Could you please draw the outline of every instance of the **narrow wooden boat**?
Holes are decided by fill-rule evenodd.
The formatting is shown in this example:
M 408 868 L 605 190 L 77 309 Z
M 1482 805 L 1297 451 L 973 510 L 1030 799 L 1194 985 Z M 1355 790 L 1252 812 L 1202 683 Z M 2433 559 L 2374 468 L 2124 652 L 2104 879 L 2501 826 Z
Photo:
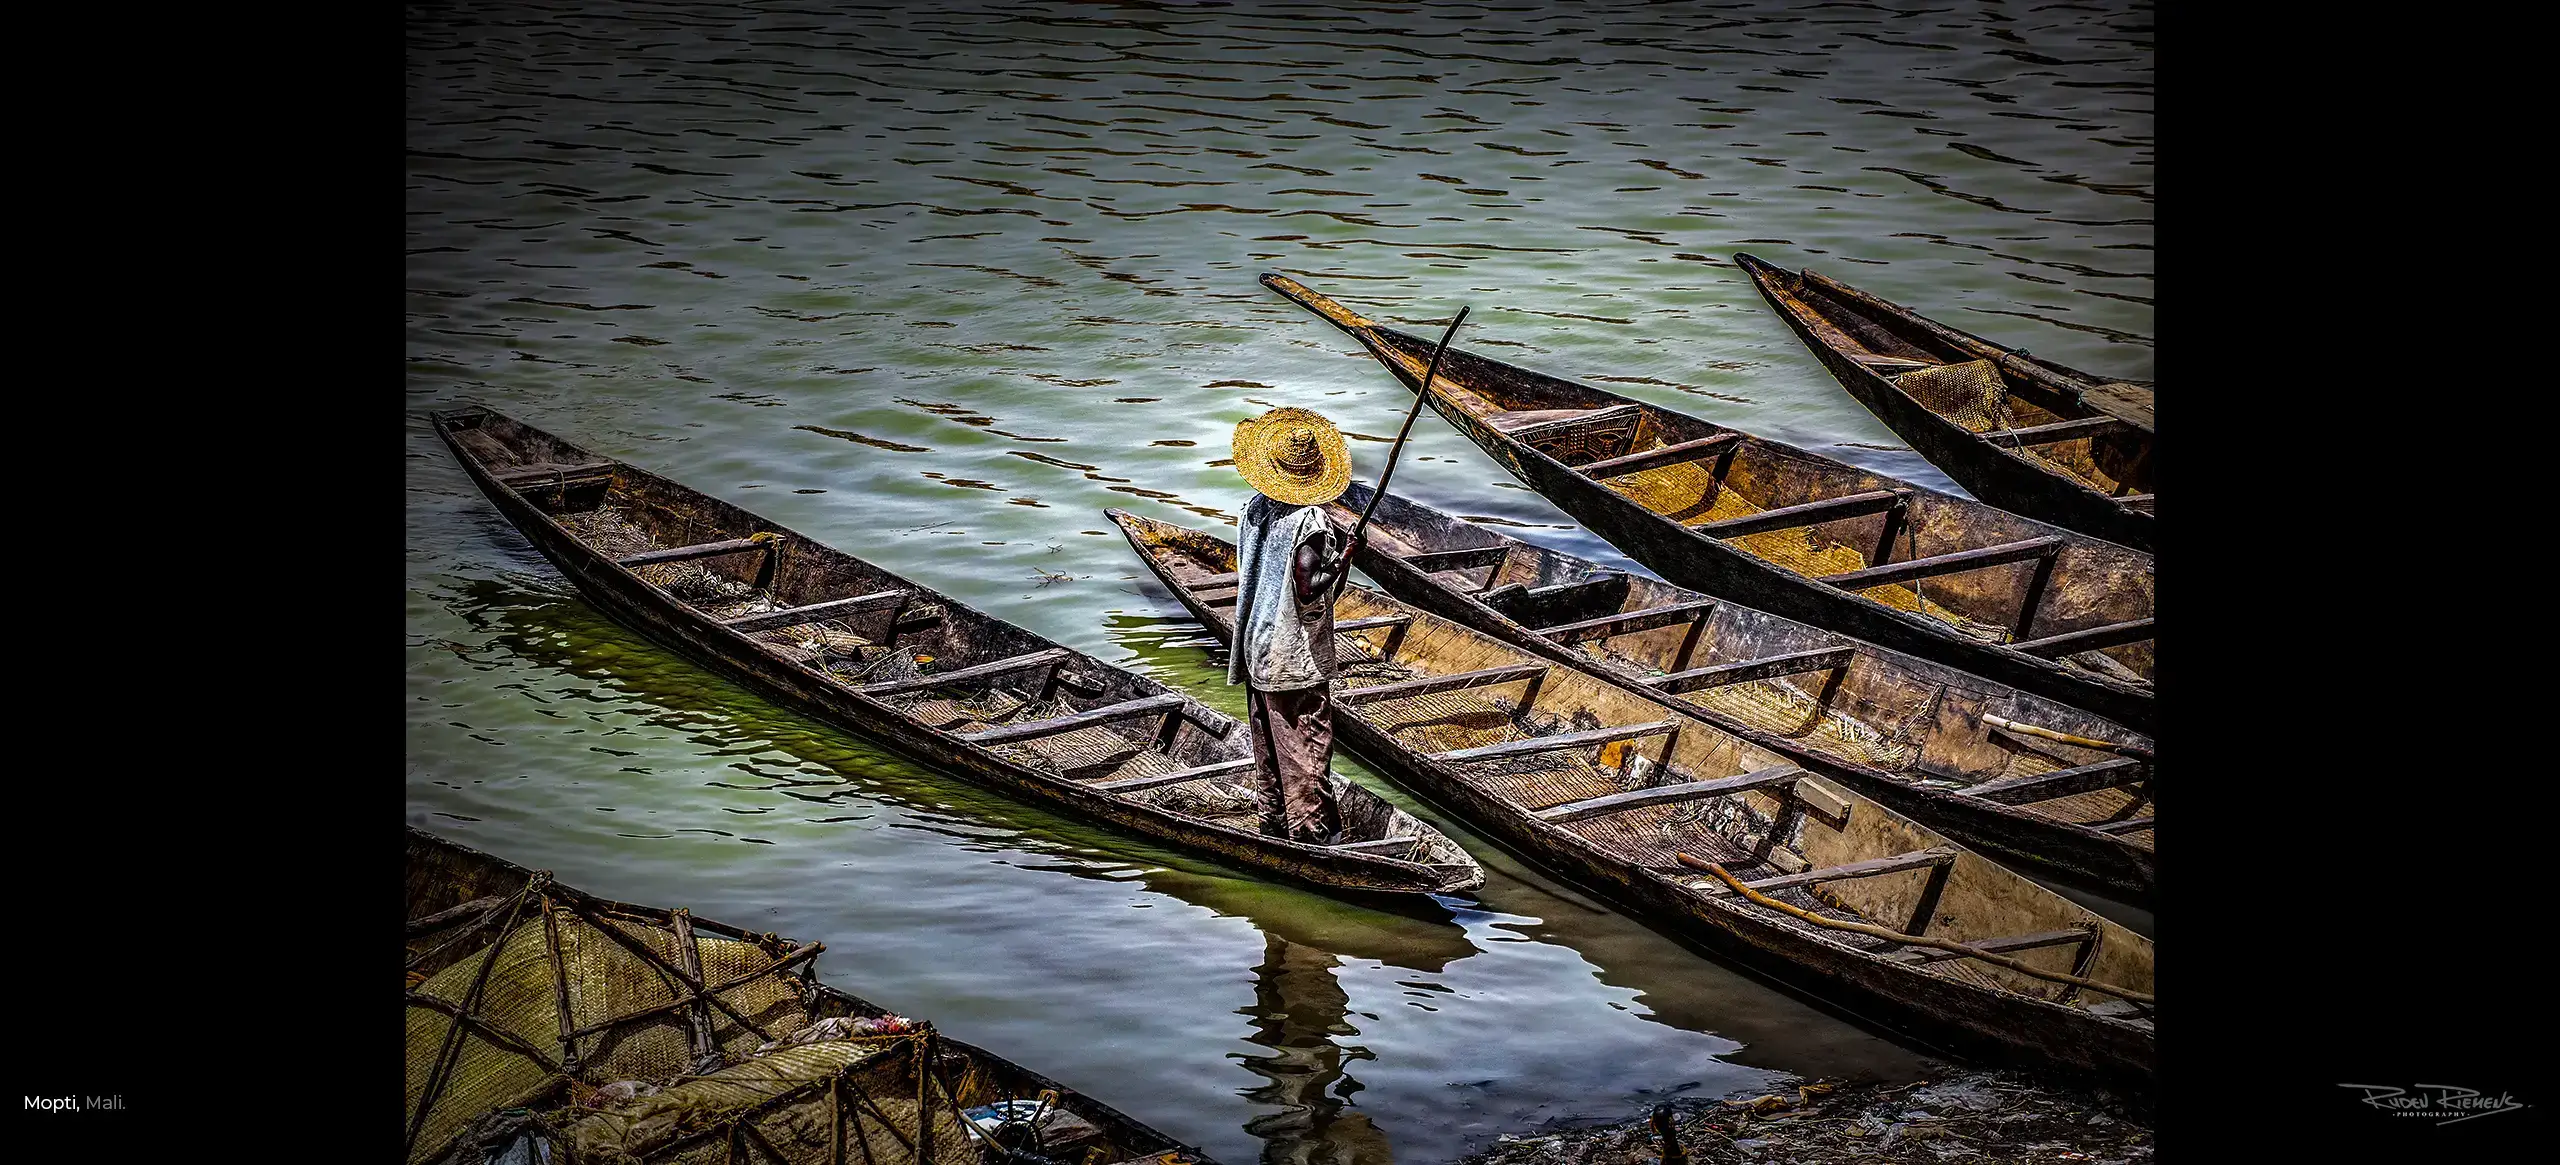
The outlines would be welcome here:
M 2153 1076 L 2152 943 L 1972 851 L 1703 718 L 1589 672 L 1570 668 L 1373 591 L 1347 588 L 1336 608 L 1340 672 L 1334 693 L 1336 737 L 1369 763 L 1520 853 L 1617 904 L 1639 920 L 1697 942 L 1879 1022 L 1952 1047 L 2086 1075 L 2142 1091 Z M 1231 643 L 1233 632 L 1221 580 L 1235 569 L 1233 546 L 1209 533 L 1111 511 L 1147 566 L 1210 630 Z M 1718 863 L 1750 896 L 1698 866 Z M 2073 978 L 2057 983 L 2017 967 Z
M 2012 866 L 2148 907 L 2154 887 L 2151 739 L 2101 718 L 1944 665 L 1522 541 L 1390 493 L 1374 511 L 1355 564 L 1397 597 L 1547 658 L 1593 671 L 1788 757 Z M 1369 486 L 1355 482 L 1327 513 L 1347 531 L 1373 496 Z
M 1940 324 L 1898 305 L 1807 270 L 1792 274 L 1747 254 L 1735 257 L 1765 297 L 1845 388 L 1920 453 L 1985 503 L 2145 551 L 2154 549 L 2152 388 L 2087 374 Z
M 2153 731 L 2152 556 L 1575 382 L 1451 349 L 1429 393 L 1431 406 L 1524 483 L 1671 582 L 1940 662 L 2094 712 L 2139 730 Z M 1422 381 L 1434 343 L 1378 325 L 1287 277 L 1265 274 L 1262 282 L 1353 336 L 1411 390 Z
M 1455 841 L 1336 774 L 1331 778 L 1342 808 L 1343 843 L 1324 847 L 1262 834 L 1263 796 L 1254 786 L 1248 734 L 1237 721 L 1144 677 L 1083 655 L 710 496 L 599 455 L 485 409 L 437 415 L 434 426 L 497 508 L 595 604 L 622 622 L 814 715 L 931 764 L 1166 842 L 1331 890 L 1390 894 L 1455 893 L 1481 885 L 1482 871 Z
M 407 1162 L 461 1165 L 565 1159 L 655 1162 L 916 1163 L 996 1165 L 1037 1130 L 1044 1160 L 1192 1165 L 1208 1158 L 1106 1105 L 983 1049 L 937 1033 L 929 1022 L 879 1022 L 888 1011 L 816 979 L 821 943 L 801 943 L 672 910 L 611 901 L 411 826 L 407 841 Z M 1037 1127 L 996 1127 L 1003 1113 L 1018 1112 Z

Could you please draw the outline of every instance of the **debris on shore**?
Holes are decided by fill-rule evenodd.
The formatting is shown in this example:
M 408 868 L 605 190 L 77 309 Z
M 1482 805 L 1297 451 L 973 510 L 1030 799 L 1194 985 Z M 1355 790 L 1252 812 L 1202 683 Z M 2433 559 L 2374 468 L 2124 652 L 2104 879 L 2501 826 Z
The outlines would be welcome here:
M 2154 1158 L 2150 1123 L 2111 1094 L 2055 1087 L 2008 1072 L 1962 1072 L 1910 1084 L 1808 1082 L 1786 1091 L 1744 1099 L 1688 1099 L 1671 1102 L 1649 1114 L 1610 1124 L 1524 1137 L 1509 1135 L 1459 1165 L 1664 1165 L 1742 1162 L 1795 1165 L 1861 1162 L 1953 1163 L 2089 1162 L 2093 1165 L 2144 1165 Z M 1666 1146 L 1659 1130 L 1668 1125 L 1677 1147 Z

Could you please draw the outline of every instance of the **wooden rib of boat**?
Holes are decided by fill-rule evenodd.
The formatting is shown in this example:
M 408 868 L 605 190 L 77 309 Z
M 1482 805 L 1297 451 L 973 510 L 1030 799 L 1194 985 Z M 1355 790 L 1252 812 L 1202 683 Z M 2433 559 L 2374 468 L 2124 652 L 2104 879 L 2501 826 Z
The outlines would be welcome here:
M 1237 721 L 1147 678 L 1076 652 L 708 495 L 583 449 L 491 411 L 477 409 L 435 416 L 436 429 L 497 508 L 596 605 L 617 620 L 831 723 L 880 741 L 914 758 L 1165 842 L 1330 890 L 1389 894 L 1454 893 L 1481 886 L 1482 871 L 1455 841 L 1336 774 L 1331 779 L 1342 809 L 1342 842 L 1326 847 L 1263 834 L 1264 795 L 1253 783 L 1249 736 Z
M 1453 349 L 1445 353 L 1429 397 L 1432 407 L 1529 487 L 1671 582 L 1933 660 L 2080 708 L 2143 731 L 2153 731 L 2153 569 L 2150 555 L 1602 390 Z M 1378 324 L 1282 275 L 1264 275 L 1261 282 L 1351 335 L 1411 390 L 1424 378 L 1434 343 Z
M 1370 764 L 1510 847 L 1660 929 L 1681 935 L 1870 1018 L 1954 1047 L 2086 1074 L 2126 1087 L 2147 1090 L 2153 1067 L 2152 943 L 1944 837 L 1700 716 L 1357 586 L 1337 602 L 1336 737 Z M 1112 510 L 1113 517 L 1155 576 L 1211 631 L 1232 644 L 1232 625 L 1218 583 L 1235 569 L 1233 546 L 1212 534 Z M 1716 862 L 1763 899 L 1743 899 L 1691 863 Z M 1788 910 L 1896 933 L 1893 941 L 1800 920 Z M 2051 982 L 1981 956 L 2015 960 L 2080 982 Z
M 1052 1096 L 1054 1114 L 1034 1116 L 1048 1154 L 1063 1159 L 1168 1165 L 1206 1163 L 1206 1156 L 1092 1098 L 920 1022 L 907 1030 L 865 1035 L 847 1021 L 889 1016 L 875 1004 L 817 981 L 815 963 L 823 948 L 669 910 L 608 900 L 411 826 L 407 842 L 407 1162 L 453 1165 L 560 1160 L 573 1146 L 585 1160 L 839 1164 L 847 1161 L 993 1165 L 1026 1129 L 997 1129 L 983 1109 Z M 614 1084 L 648 1084 L 656 1095 L 616 1102 Z
M 2145 551 L 2154 549 L 2152 388 L 2083 373 L 1971 335 L 1808 270 L 1793 274 L 1744 253 L 1735 258 L 1781 316 L 1847 390 L 1920 453 L 1985 503 Z
M 1522 541 L 1390 493 L 1373 513 L 1355 564 L 1396 597 L 1546 658 L 1595 672 L 1762 745 L 2011 865 L 2148 907 L 2154 887 L 2151 739 L 2102 718 L 1944 665 Z M 1346 531 L 1370 503 L 1371 487 L 1355 482 L 1326 514 Z

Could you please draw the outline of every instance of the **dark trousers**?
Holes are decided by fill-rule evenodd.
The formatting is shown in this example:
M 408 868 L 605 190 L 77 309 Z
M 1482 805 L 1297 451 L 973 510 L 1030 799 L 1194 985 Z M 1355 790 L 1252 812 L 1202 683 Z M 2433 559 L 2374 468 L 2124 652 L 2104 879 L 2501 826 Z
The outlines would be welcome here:
M 1264 832 L 1300 841 L 1322 841 L 1339 829 L 1338 813 L 1326 785 L 1333 736 L 1329 685 L 1319 684 L 1280 692 L 1248 687 L 1249 723 L 1256 778 L 1266 805 Z

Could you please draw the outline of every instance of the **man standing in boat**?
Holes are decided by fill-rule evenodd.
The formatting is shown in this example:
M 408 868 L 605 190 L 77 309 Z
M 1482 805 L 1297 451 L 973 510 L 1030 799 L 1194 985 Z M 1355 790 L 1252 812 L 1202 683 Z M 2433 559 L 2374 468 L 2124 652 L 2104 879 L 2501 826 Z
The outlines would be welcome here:
M 1234 645 L 1227 680 L 1248 685 L 1249 722 L 1256 776 L 1268 808 L 1263 832 L 1303 842 L 1331 844 L 1339 840 L 1339 812 L 1328 787 L 1332 732 L 1330 682 L 1336 670 L 1332 600 L 1353 548 L 1325 516 L 1323 506 L 1341 496 L 1349 481 L 1349 459 L 1343 436 L 1329 420 L 1307 409 L 1279 408 L 1239 424 L 1233 442 L 1234 464 L 1258 493 L 1247 503 L 1239 524 Z

